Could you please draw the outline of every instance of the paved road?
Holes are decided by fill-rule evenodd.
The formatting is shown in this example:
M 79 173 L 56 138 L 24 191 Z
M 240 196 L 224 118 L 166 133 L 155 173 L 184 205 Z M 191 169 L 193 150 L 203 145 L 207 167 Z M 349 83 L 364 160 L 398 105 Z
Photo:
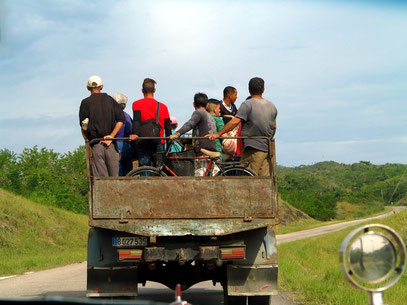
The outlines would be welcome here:
M 6 278 L 0 278 L 0 298 L 17 298 L 21 299 L 60 296 L 72 298 L 85 298 L 86 282 L 86 262 L 85 262 L 58 268 Z M 211 282 L 204 282 L 196 285 L 183 293 L 184 298 L 195 305 L 219 305 L 223 304 L 223 293 L 220 284 L 214 287 Z M 341 230 L 346 227 L 355 225 L 368 220 L 382 218 L 398 212 L 404 208 L 397 208 L 393 211 L 386 214 L 362 220 L 356 220 L 298 232 L 281 235 L 277 237 L 279 243 L 302 239 Z M 139 294 L 141 299 L 166 302 L 168 303 L 173 301 L 173 291 L 160 284 L 154 283 L 149 283 L 144 287 L 139 287 Z M 295 305 L 288 293 L 280 293 L 279 296 L 274 297 L 274 304 L 283 305 Z
M 86 288 L 86 262 L 80 263 L 33 273 L 26 274 L 0 280 L 0 298 L 12 298 L 27 299 L 49 297 L 59 296 L 73 298 L 86 298 L 85 294 Z M 219 284 L 214 287 L 212 282 L 208 281 L 197 284 L 183 293 L 183 299 L 187 300 L 194 305 L 219 305 L 223 304 L 223 293 L 222 288 Z M 163 285 L 156 283 L 149 282 L 145 287 L 139 287 L 139 298 L 145 300 L 150 300 L 167 303 L 174 301 L 174 292 Z M 295 304 L 290 301 L 290 294 L 284 293 L 275 297 L 275 304 L 286 305 L 291 305 Z
M 299 231 L 291 233 L 278 235 L 277 238 L 277 244 L 308 238 L 339 231 L 345 228 L 357 225 L 358 224 L 376 219 L 381 219 L 399 212 L 405 209 L 405 207 L 394 207 L 392 211 L 385 214 L 380 215 L 363 219 L 356 220 L 339 223 L 325 226 L 307 230 Z

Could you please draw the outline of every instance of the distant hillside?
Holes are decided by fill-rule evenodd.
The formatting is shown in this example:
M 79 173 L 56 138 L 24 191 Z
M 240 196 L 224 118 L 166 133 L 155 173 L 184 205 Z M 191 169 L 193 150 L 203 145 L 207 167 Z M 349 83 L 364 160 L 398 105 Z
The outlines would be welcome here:
M 351 213 L 355 213 L 354 217 L 360 217 L 381 211 L 386 204 L 407 204 L 407 165 L 397 164 L 373 165 L 369 162 L 365 161 L 349 165 L 329 161 L 307 166 L 290 167 L 278 166 L 277 170 L 279 194 L 283 200 L 312 217 L 318 220 L 342 219 L 352 217 Z M 88 187 L 86 175 L 85 147 L 81 146 L 74 151 L 63 154 L 56 153 L 51 150 L 36 147 L 24 149 L 20 155 L 6 149 L 0 149 L 0 188 L 44 204 L 61 208 L 78 213 L 86 214 L 88 210 L 87 205 L 87 197 Z
M 300 210 L 294 207 L 288 203 L 284 201 L 279 198 L 279 220 L 281 225 L 285 225 L 297 222 L 303 220 L 311 220 L 312 218 Z
M 15 195 L 0 189 L 0 276 L 4 275 L 17 274 L 22 272 L 40 270 L 82 261 L 86 261 L 86 252 L 88 225 L 88 217 L 83 215 L 77 214 L 64 210 L 39 204 Z
M 314 218 L 321 220 L 334 219 L 337 215 L 337 202 L 349 203 L 363 206 L 363 209 L 358 209 L 359 215 L 361 210 L 365 210 L 365 214 L 377 212 L 383 209 L 384 205 L 395 203 L 400 204 L 407 204 L 407 165 L 397 164 L 374 165 L 365 161 L 349 165 L 331 161 L 318 163 L 310 166 L 286 167 L 278 166 L 278 185 L 281 198 Z M 342 207 L 347 205 L 343 203 Z
M 294 207 L 280 198 L 279 199 L 279 225 L 277 230 L 277 234 L 283 234 L 301 230 L 305 228 L 316 226 L 322 223 L 312 218 L 300 210 Z

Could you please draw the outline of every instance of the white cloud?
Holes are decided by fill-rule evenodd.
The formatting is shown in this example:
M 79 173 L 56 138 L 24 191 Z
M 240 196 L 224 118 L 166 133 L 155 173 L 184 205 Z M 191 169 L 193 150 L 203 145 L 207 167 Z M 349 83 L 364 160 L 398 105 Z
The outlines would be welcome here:
M 262 76 L 266 81 L 266 97 L 274 101 L 279 111 L 277 140 L 281 139 L 281 163 L 313 162 L 322 158 L 333 159 L 354 154 L 368 160 L 403 160 L 400 143 L 392 142 L 393 151 L 383 147 L 364 149 L 373 146 L 372 139 L 402 137 L 406 132 L 407 107 L 405 102 L 407 74 L 407 53 L 399 51 L 407 48 L 407 12 L 405 8 L 332 2 L 260 1 L 251 2 L 241 1 L 228 2 L 220 1 L 102 1 L 97 3 L 78 1 L 7 1 L 6 5 L 5 40 L 0 49 L 6 56 L 0 58 L 0 97 L 2 104 L 1 120 L 10 119 L 11 130 L 34 117 L 38 119 L 38 133 L 43 132 L 49 136 L 36 138 L 40 146 L 58 146 L 62 150 L 72 150 L 81 140 L 76 119 L 64 126 L 72 136 L 79 135 L 79 141 L 51 142 L 53 125 L 42 125 L 40 118 L 49 117 L 62 119 L 67 116 L 76 118 L 80 101 L 89 94 L 85 88 L 87 76 L 98 73 L 105 82 L 105 91 L 111 94 L 120 91 L 129 96 L 127 111 L 131 113 L 131 101 L 141 98 L 140 86 L 145 76 L 158 80 L 157 98 L 168 105 L 171 115 L 177 116 L 180 122 L 187 120 L 193 110 L 191 105 L 194 93 L 202 91 L 213 97 L 221 98 L 223 87 L 233 84 L 239 91 L 238 105 L 247 97 L 247 81 L 254 76 Z M 10 149 L 17 149 L 31 141 L 9 142 Z M 316 153 L 308 154 L 303 145 L 320 147 Z M 29 132 L 18 131 L 18 137 L 24 138 Z M 290 155 L 291 149 L 304 155 Z

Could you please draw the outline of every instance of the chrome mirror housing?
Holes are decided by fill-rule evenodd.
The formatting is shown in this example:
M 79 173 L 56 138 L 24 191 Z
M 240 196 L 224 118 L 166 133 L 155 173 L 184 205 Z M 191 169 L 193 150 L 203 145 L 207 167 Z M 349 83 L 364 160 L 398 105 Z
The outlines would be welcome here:
M 354 230 L 344 240 L 340 249 L 340 264 L 341 270 L 344 276 L 351 284 L 360 289 L 367 291 L 369 295 L 369 304 L 374 305 L 384 305 L 383 291 L 391 287 L 400 279 L 405 269 L 406 247 L 400 236 L 392 229 L 386 226 L 379 224 L 370 224 Z

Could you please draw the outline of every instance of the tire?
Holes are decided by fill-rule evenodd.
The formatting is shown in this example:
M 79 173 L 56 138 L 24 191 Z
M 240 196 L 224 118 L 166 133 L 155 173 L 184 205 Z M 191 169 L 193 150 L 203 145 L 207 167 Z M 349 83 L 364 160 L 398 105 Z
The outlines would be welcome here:
M 130 177 L 139 176 L 153 177 L 156 176 L 168 176 L 163 172 L 158 170 L 157 168 L 149 166 L 143 166 L 129 172 L 126 176 Z
M 243 166 L 230 166 L 232 167 L 227 167 L 224 169 L 218 172 L 215 176 L 257 176 L 257 174 L 253 171 L 250 169 Z

